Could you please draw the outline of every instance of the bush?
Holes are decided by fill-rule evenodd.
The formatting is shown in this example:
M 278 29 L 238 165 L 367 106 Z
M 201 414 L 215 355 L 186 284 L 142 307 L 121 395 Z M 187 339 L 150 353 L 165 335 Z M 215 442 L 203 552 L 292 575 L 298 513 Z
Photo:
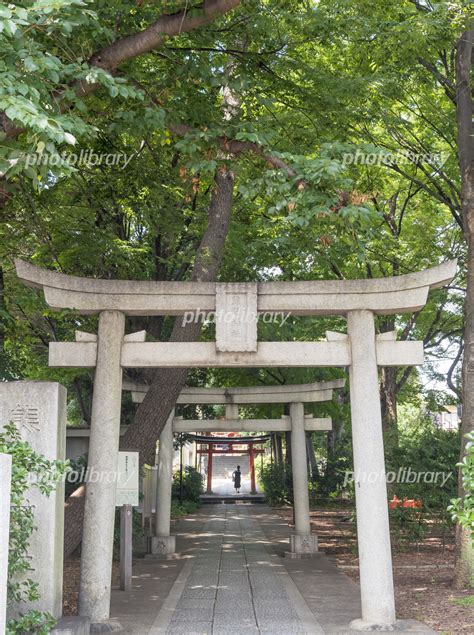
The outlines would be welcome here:
M 203 479 L 201 474 L 194 468 L 190 466 L 186 466 L 183 468 L 182 491 L 182 501 L 188 501 L 196 503 L 200 503 L 200 497 L 203 492 Z M 173 500 L 180 500 L 180 477 L 179 470 L 174 472 L 173 476 L 172 495 Z
M 426 534 L 428 529 L 424 514 L 422 510 L 417 508 L 397 507 L 389 510 L 390 524 L 392 531 L 392 544 L 396 550 L 403 550 L 408 547 L 414 545 L 418 548 L 420 541 L 422 541 Z
M 419 474 L 420 478 L 413 483 L 407 482 L 388 484 L 389 498 L 395 495 L 400 499 L 414 499 L 422 502 L 421 509 L 399 508 L 390 511 L 391 528 L 400 534 L 394 541 L 400 548 L 412 544 L 417 545 L 426 533 L 428 519 L 434 520 L 443 533 L 443 541 L 447 529 L 452 525 L 450 515 L 446 508 L 457 490 L 457 474 L 455 468 L 458 458 L 460 441 L 458 432 L 440 429 L 435 426 L 429 418 L 415 412 L 407 425 L 401 424 L 398 445 L 390 445 L 387 449 L 386 470 L 397 474 L 399 470 L 410 469 L 412 473 Z M 443 484 L 441 480 L 449 476 Z
M 452 499 L 448 511 L 452 515 L 452 520 L 457 522 L 470 532 L 472 542 L 474 547 L 474 431 L 465 435 L 467 440 L 466 449 L 466 453 L 461 462 L 456 465 L 460 468 L 463 487 L 465 494 L 462 499 L 458 498 Z
M 271 505 L 279 505 L 288 503 L 291 497 L 290 485 L 284 463 L 267 462 L 258 468 L 257 472 L 259 481 L 265 494 L 266 501 Z
M 442 473 L 449 476 L 443 486 L 441 476 L 434 481 L 433 477 L 420 478 L 419 482 L 409 483 L 394 483 L 388 487 L 398 498 L 421 499 L 423 503 L 423 509 L 428 512 L 439 512 L 444 514 L 450 500 L 456 495 L 457 487 L 457 474 L 455 468 L 458 460 L 460 440 L 459 433 L 436 428 L 429 419 L 420 419 L 417 427 L 401 431 L 398 447 L 391 447 L 387 454 L 387 471 L 397 472 L 401 469 L 409 467 L 412 472 L 436 475 Z
M 56 484 L 68 468 L 68 462 L 50 461 L 33 450 L 27 442 L 23 441 L 19 432 L 13 423 L 5 426 L 0 435 L 0 453 L 12 455 L 12 469 L 10 525 L 7 600 L 9 606 L 25 601 L 32 602 L 39 598 L 38 584 L 26 577 L 31 569 L 28 558 L 29 539 L 35 528 L 33 510 L 25 496 L 30 487 L 34 487 L 47 496 L 52 492 Z M 33 633 L 40 635 L 47 635 L 55 624 L 55 620 L 50 614 L 31 610 L 16 619 L 8 621 L 6 629 L 6 635 Z
M 191 501 L 183 501 L 183 504 L 173 499 L 171 507 L 171 518 L 179 518 L 195 512 L 200 508 L 200 503 Z
M 335 498 L 346 496 L 354 499 L 354 492 L 352 484 L 345 484 L 347 472 L 352 470 L 352 446 L 347 442 L 338 447 L 336 452 L 329 452 L 326 460 L 320 462 L 319 466 L 321 477 L 316 483 L 314 497 L 318 496 L 322 497 Z

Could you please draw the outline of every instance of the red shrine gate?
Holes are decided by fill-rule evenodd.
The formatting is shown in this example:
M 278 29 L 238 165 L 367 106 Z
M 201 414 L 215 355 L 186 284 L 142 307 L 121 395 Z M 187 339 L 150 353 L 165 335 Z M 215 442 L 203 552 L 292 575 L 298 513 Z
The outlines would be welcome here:
M 251 494 L 256 494 L 255 463 L 255 456 L 265 452 L 264 447 L 255 447 L 255 445 L 260 445 L 266 443 L 270 437 L 267 435 L 252 437 L 236 437 L 234 433 L 228 433 L 225 437 L 220 433 L 215 433 L 215 435 L 201 436 L 196 435 L 195 441 L 197 444 L 197 453 L 201 455 L 207 455 L 207 485 L 206 490 L 207 494 L 212 494 L 212 487 L 213 455 L 248 454 L 249 461 L 251 488 Z

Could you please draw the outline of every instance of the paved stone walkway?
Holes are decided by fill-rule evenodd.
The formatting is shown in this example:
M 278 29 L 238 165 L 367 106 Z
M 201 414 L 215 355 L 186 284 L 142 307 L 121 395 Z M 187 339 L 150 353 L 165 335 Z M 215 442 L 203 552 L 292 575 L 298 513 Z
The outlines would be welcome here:
M 282 557 L 288 546 L 288 539 L 291 529 L 283 519 L 265 505 L 227 504 L 203 505 L 199 512 L 173 523 L 172 531 L 177 537 L 177 548 L 181 555 L 176 560 L 162 561 L 139 559 L 134 562 L 133 587 L 130 592 L 113 590 L 111 614 L 129 635 L 232 635 L 264 633 L 279 635 L 311 634 L 354 635 L 349 626 L 351 620 L 360 617 L 360 592 L 357 584 L 345 575 L 321 552 L 309 559 L 294 560 Z M 406 633 L 434 633 L 420 624 L 407 621 Z
M 295 587 L 288 592 L 288 586 L 292 584 L 288 578 L 283 585 L 282 573 L 278 573 L 265 546 L 266 541 L 258 524 L 248 513 L 248 507 L 236 505 L 221 505 L 222 511 L 211 519 L 203 530 L 207 536 L 206 547 L 196 558 L 166 629 L 159 616 L 155 627 L 150 633 L 164 632 L 171 634 L 211 633 L 215 635 L 265 633 L 323 633 L 307 608 L 307 615 L 298 615 L 298 608 L 292 600 L 298 593 Z

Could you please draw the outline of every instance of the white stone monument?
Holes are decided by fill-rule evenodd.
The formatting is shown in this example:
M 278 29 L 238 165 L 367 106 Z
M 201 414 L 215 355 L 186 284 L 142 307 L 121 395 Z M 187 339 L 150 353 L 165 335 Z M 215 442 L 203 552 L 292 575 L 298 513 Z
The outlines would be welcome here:
M 0 382 L 0 426 L 10 422 L 15 423 L 25 441 L 29 443 L 34 450 L 50 460 L 64 460 L 65 454 L 66 424 L 66 389 L 58 383 L 37 381 Z M 32 609 L 49 612 L 56 618 L 60 618 L 62 613 L 63 551 L 64 519 L 64 482 L 60 481 L 48 497 L 40 492 L 36 487 L 31 487 L 27 494 L 28 501 L 33 506 L 36 529 L 31 536 L 28 554 L 31 560 L 31 570 L 26 576 L 39 584 L 40 600 L 15 607 L 15 613 Z

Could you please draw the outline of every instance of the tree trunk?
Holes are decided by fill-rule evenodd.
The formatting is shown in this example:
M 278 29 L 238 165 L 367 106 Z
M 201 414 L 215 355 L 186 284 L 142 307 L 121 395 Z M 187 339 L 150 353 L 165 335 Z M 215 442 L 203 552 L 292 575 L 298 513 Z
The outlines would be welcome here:
M 155 444 L 168 418 L 187 379 L 188 369 L 184 368 L 166 369 L 156 369 L 153 375 L 153 382 L 138 409 L 133 423 L 122 438 L 121 447 L 137 449 L 140 453 L 140 461 L 152 464 L 155 456 Z M 225 166 L 216 171 L 215 184 L 209 210 L 208 224 L 198 251 L 190 280 L 196 282 L 208 282 L 215 281 L 222 258 L 231 216 L 233 198 L 234 174 Z M 181 316 L 177 316 L 169 342 L 188 342 L 197 340 L 201 329 L 200 322 L 183 325 Z
M 274 434 L 275 446 L 275 462 L 281 464 L 283 460 L 283 455 L 282 438 L 281 434 L 277 433 Z
M 291 432 L 285 432 L 285 462 L 287 466 L 287 469 L 291 471 L 292 461 L 291 435 Z
M 121 441 L 121 447 L 139 450 L 141 464 L 146 463 L 154 465 L 156 441 L 186 381 L 188 369 L 158 369 L 154 374 L 154 380 L 144 400 L 138 409 L 134 420 Z M 234 175 L 227 167 L 222 167 L 216 171 L 214 188 L 211 199 L 208 216 L 208 224 L 201 241 L 194 264 L 191 280 L 198 282 L 215 280 L 222 257 L 231 217 L 233 197 Z M 68 557 L 81 543 L 84 508 L 85 488 L 82 486 L 68 498 L 65 508 L 65 526 L 64 555 Z M 178 315 L 169 341 L 192 341 L 198 338 L 201 324 L 189 324 L 182 327 L 182 319 Z
M 465 310 L 465 331 L 464 336 L 465 346 L 462 373 L 462 403 L 463 409 L 461 429 L 462 439 L 460 457 L 464 457 L 466 440 L 464 435 L 474 429 L 474 151 L 472 118 L 473 112 L 471 92 L 471 75 L 472 53 L 474 30 L 470 29 L 462 34 L 457 46 L 456 67 L 456 103 L 459 157 L 460 161 L 463 223 L 465 236 L 468 247 L 467 272 L 467 284 Z M 456 565 L 454 583 L 456 588 L 466 588 L 474 577 L 474 552 L 469 531 L 458 526 L 456 533 Z M 459 491 L 460 498 L 465 495 L 460 478 Z
M 397 420 L 397 367 L 382 367 L 380 375 L 381 379 L 380 390 L 381 388 L 381 399 L 382 421 L 384 436 L 393 443 L 397 442 L 398 435 Z
M 291 431 L 284 433 L 285 443 L 285 462 L 287 470 L 291 473 L 292 460 L 291 443 Z M 289 404 L 284 404 L 283 412 L 285 416 L 289 416 L 290 413 Z
M 471 165 L 469 180 L 471 184 L 469 211 L 468 215 L 464 217 L 468 226 L 468 261 L 467 284 L 465 312 L 465 345 L 462 373 L 462 411 L 460 460 L 464 457 L 465 453 L 466 440 L 465 435 L 474 429 L 474 229 L 473 170 Z M 469 529 L 458 525 L 456 529 L 456 563 L 454 585 L 457 589 L 462 589 L 472 584 L 474 577 L 474 552 L 471 533 Z M 461 498 L 466 494 L 460 477 L 458 494 Z
M 3 268 L 0 266 L 0 379 L 4 380 L 10 377 L 7 370 L 7 357 L 5 354 L 5 341 L 6 319 L 5 293 L 4 284 L 4 277 Z
M 313 442 L 313 436 L 311 432 L 306 434 L 306 443 L 307 461 L 309 466 L 309 470 L 310 480 L 314 483 L 318 478 L 318 467 L 314 449 Z
M 382 367 L 380 371 L 380 383 L 381 401 L 382 421 L 384 437 L 392 441 L 397 442 L 398 437 L 397 420 L 397 379 L 398 367 Z M 381 320 L 380 331 L 381 333 L 393 331 L 395 328 L 395 320 L 393 316 L 386 316 Z M 394 270 L 392 275 L 397 275 L 398 271 Z

